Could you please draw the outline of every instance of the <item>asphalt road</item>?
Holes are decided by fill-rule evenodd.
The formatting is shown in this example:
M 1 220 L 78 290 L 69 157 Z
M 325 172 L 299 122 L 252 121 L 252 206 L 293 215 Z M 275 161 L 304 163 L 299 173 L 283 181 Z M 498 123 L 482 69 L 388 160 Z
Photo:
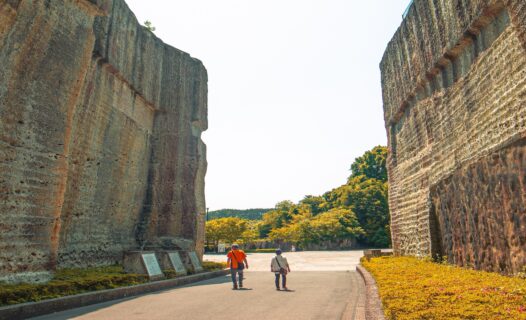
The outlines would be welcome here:
M 362 251 L 346 251 L 344 252 L 302 252 L 285 254 L 289 261 L 292 271 L 288 276 L 288 286 L 291 291 L 276 291 L 274 287 L 274 275 L 268 270 L 272 254 L 251 254 L 248 258 L 250 269 L 245 272 L 244 290 L 233 290 L 229 277 L 221 277 L 165 291 L 90 306 L 36 318 L 40 320 L 61 319 L 212 319 L 227 319 L 244 318 L 252 320 L 269 319 L 363 319 L 364 295 L 364 285 L 362 279 L 354 270 Z M 224 256 L 205 256 L 209 260 L 223 260 Z

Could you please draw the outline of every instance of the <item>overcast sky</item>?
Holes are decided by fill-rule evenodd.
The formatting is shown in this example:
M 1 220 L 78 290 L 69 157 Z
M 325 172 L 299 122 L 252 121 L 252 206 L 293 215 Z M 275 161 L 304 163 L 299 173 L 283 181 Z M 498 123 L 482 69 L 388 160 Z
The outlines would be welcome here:
M 141 22 L 149 19 L 157 29 L 154 33 L 165 42 L 203 61 L 209 75 L 209 129 L 202 136 L 207 145 L 208 171 L 206 177 L 206 198 L 209 209 L 272 207 L 281 200 L 299 201 L 306 195 L 318 195 L 344 184 L 349 174 L 350 165 L 356 157 L 377 145 L 385 145 L 387 140 L 383 119 L 379 63 L 387 44 L 402 21 L 402 14 L 410 0 L 267 0 L 263 1 L 241 0 L 125 0 Z

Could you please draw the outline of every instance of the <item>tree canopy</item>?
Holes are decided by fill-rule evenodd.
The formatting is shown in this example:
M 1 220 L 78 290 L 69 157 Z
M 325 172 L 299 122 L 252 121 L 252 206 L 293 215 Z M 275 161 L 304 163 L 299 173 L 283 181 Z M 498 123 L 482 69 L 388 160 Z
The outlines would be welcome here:
M 385 182 L 387 182 L 387 170 L 386 166 L 387 154 L 387 148 L 382 146 L 377 146 L 370 151 L 366 151 L 362 156 L 357 158 L 351 166 L 351 175 L 349 179 L 360 176 L 364 176 L 368 178 L 375 179 Z
M 243 210 L 235 209 L 224 209 L 212 211 L 208 212 L 208 220 L 210 220 L 227 217 L 236 217 L 244 219 L 253 220 L 258 220 L 262 219 L 263 214 L 273 209 L 270 208 L 268 209 L 263 208 L 255 208 L 251 209 L 247 209 Z
M 209 244 L 213 244 L 216 248 L 220 242 L 224 242 L 230 244 L 242 239 L 243 233 L 247 231 L 247 220 L 234 217 L 226 217 L 228 218 L 223 218 L 211 220 L 206 222 L 206 240 Z
M 381 146 L 377 146 L 356 159 L 351 165 L 351 173 L 345 184 L 319 196 L 308 195 L 296 204 L 288 200 L 277 203 L 274 209 L 269 210 L 263 213 L 260 221 L 250 221 L 237 218 L 225 218 L 207 221 L 207 238 L 211 241 L 223 241 L 231 243 L 235 241 L 242 241 L 249 242 L 258 239 L 268 239 L 279 242 L 293 242 L 301 245 L 316 244 L 326 241 L 339 241 L 347 239 L 356 240 L 365 245 L 379 247 L 388 247 L 390 242 L 387 171 L 386 167 L 387 149 Z M 230 237 L 221 234 L 226 230 L 231 233 Z M 223 230 L 217 232 L 215 228 Z

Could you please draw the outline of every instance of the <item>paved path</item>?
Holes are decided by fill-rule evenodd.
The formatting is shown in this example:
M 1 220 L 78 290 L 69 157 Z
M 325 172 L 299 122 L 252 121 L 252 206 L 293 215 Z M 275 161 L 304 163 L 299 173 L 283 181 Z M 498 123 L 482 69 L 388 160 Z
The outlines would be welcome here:
M 247 318 L 251 320 L 270 319 L 363 319 L 364 307 L 364 285 L 362 279 L 354 270 L 362 251 L 346 251 L 344 252 L 301 252 L 285 254 L 291 265 L 292 270 L 288 278 L 289 292 L 274 290 L 274 275 L 268 271 L 271 254 L 252 254 L 248 256 L 250 269 L 246 271 L 245 290 L 231 290 L 230 277 L 221 277 L 178 288 L 131 298 L 76 309 L 33 319 L 45 320 L 59 319 L 218 319 Z M 223 260 L 225 256 L 205 256 L 209 260 Z
M 352 251 L 313 251 L 291 252 L 287 252 L 283 254 L 287 259 L 291 267 L 292 271 L 355 271 L 356 266 L 359 264 L 359 260 L 363 255 L 363 251 L 358 250 Z M 271 258 L 275 255 L 272 253 L 262 253 L 252 254 L 248 253 L 248 259 L 250 271 L 264 271 L 266 272 L 270 270 L 270 264 Z M 206 254 L 204 258 L 205 260 L 226 262 L 226 257 L 224 254 L 216 255 L 217 254 L 210 255 Z

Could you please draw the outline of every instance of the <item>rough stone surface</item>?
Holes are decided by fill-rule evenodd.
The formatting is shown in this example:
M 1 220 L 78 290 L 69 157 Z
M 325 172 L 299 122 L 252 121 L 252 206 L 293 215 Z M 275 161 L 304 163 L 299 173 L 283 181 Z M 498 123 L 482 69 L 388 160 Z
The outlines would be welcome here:
M 202 63 L 185 53 L 167 45 L 139 24 L 123 0 L 0 0 L 0 167 L 0 278 L 14 275 L 28 275 L 61 267 L 77 267 L 110 264 L 122 259 L 123 251 L 146 247 L 195 249 L 202 254 L 204 226 L 204 177 L 206 170 L 205 146 L 201 139 L 201 132 L 207 129 L 207 73 Z
M 390 152 L 388 164 L 390 186 L 389 195 L 393 243 L 395 254 L 430 255 L 446 255 L 450 262 L 488 270 L 510 273 L 519 271 L 526 263 L 526 172 L 525 168 L 526 138 L 526 2 L 519 0 L 495 1 L 485 0 L 415 0 L 408 15 L 389 44 L 381 63 L 385 120 Z

